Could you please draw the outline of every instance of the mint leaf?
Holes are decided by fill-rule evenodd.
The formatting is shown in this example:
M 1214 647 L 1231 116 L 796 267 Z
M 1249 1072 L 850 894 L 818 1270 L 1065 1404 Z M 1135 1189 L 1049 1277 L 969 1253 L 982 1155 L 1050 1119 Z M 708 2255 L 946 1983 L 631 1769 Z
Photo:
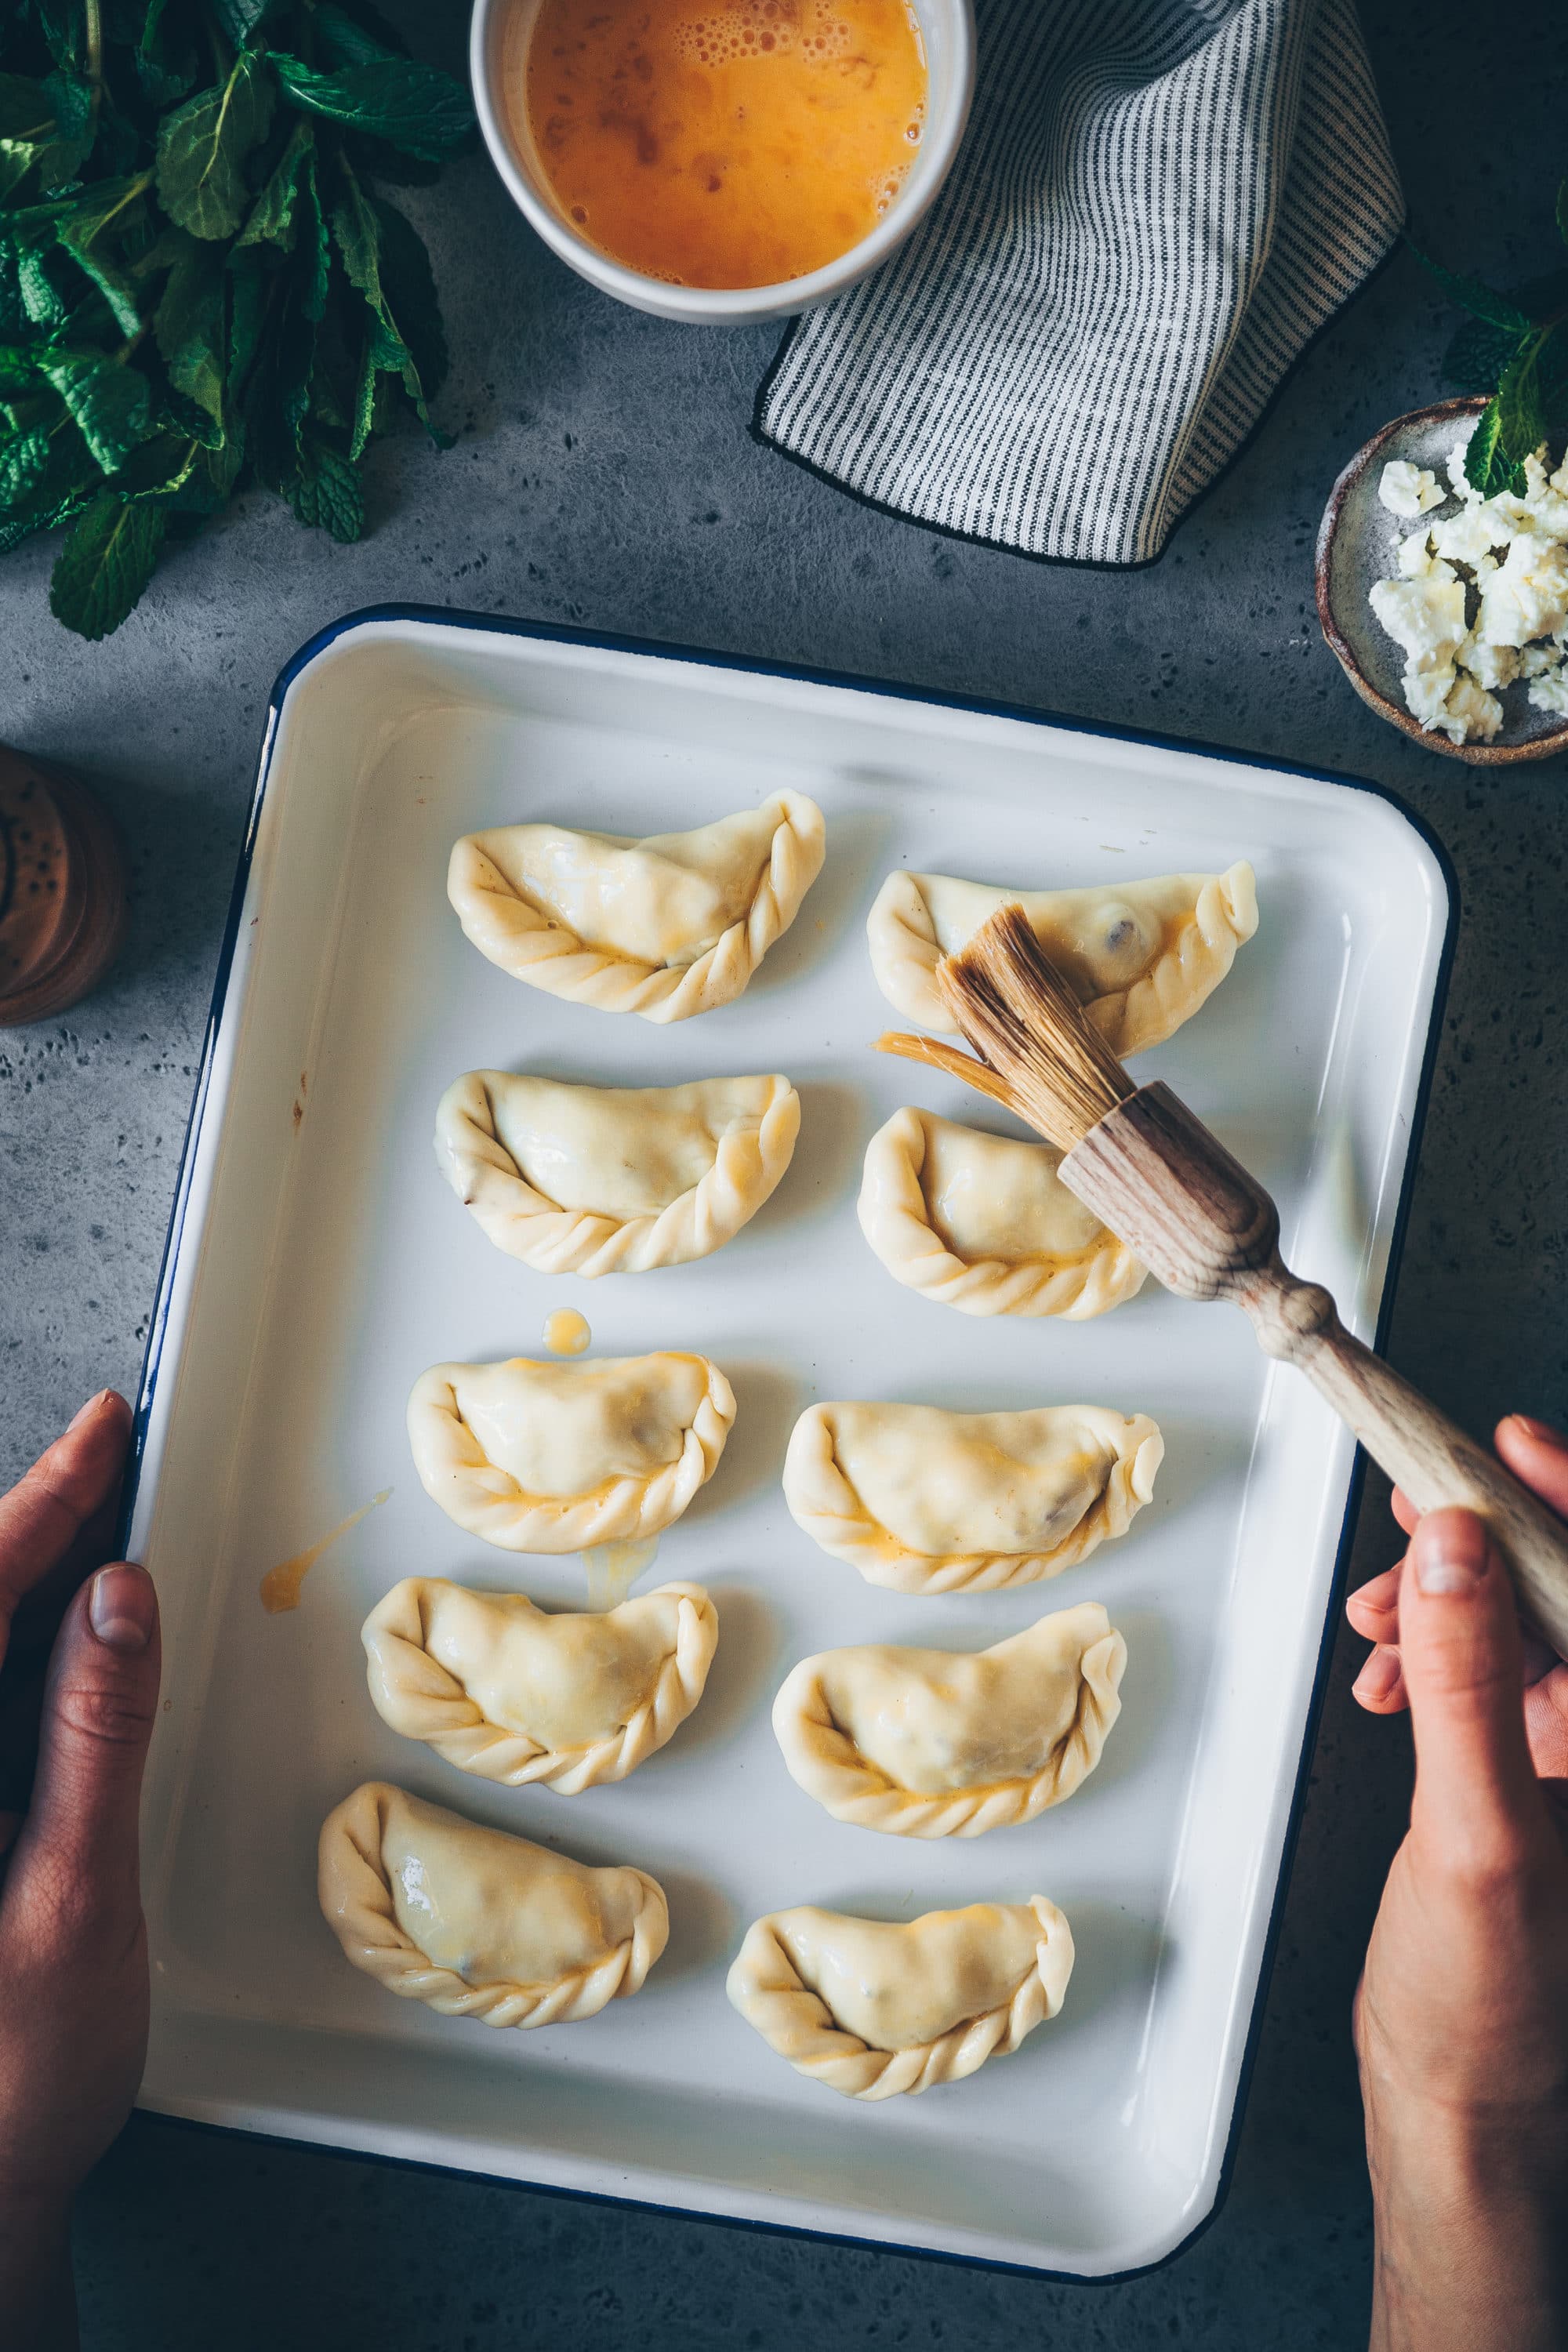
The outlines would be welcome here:
M 1506 486 L 1506 480 L 1493 481 L 1494 466 L 1498 451 L 1500 430 L 1499 405 L 1495 396 L 1478 418 L 1467 447 L 1464 468 L 1467 481 L 1485 497 Z
M 224 81 L 197 94 L 164 119 L 158 136 L 157 184 L 160 200 L 173 220 L 196 236 L 212 241 L 235 235 L 249 202 L 243 165 L 267 133 L 274 105 L 273 85 L 261 57 L 242 52 Z
M 142 323 L 136 289 L 104 249 L 110 241 L 139 227 L 146 215 L 142 199 L 148 174 L 98 183 L 60 217 L 59 240 L 103 296 L 122 334 L 133 336 Z
M 244 459 L 244 430 L 237 423 L 231 425 L 220 447 L 197 446 L 187 478 L 167 500 L 175 514 L 204 516 L 219 510 L 231 496 Z
M 1410 249 L 1457 305 L 1499 327 L 1510 328 L 1517 333 L 1523 334 L 1534 322 L 1518 305 L 1475 278 L 1453 272 L 1440 265 L 1407 238 Z
M 33 0 L 33 11 L 55 64 L 58 68 L 75 67 L 80 63 L 80 37 L 84 29 L 82 10 L 74 0 Z
M 237 394 L 247 380 L 260 348 L 273 273 L 259 247 L 246 249 L 237 247 L 230 254 L 226 267 L 232 284 L 228 378 L 229 393 Z
M 300 474 L 290 500 L 297 518 L 305 525 L 322 528 L 339 543 L 350 543 L 361 538 L 363 525 L 363 488 L 355 466 L 326 445 L 312 441 L 302 450 Z
M 370 199 L 380 233 L 380 271 L 384 297 L 416 371 L 423 397 L 433 398 L 448 374 L 449 358 L 432 268 L 424 242 L 404 215 L 380 196 Z
M 408 153 L 434 163 L 446 158 L 471 132 L 475 119 L 469 97 L 459 82 L 437 69 L 396 58 L 376 58 L 325 75 L 314 71 L 295 57 L 276 51 L 271 58 L 287 102 L 352 129 L 371 133 Z
M 0 520 L 0 555 L 7 553 L 28 538 L 41 531 L 53 529 L 72 519 L 80 512 L 94 493 L 88 492 L 65 498 L 53 506 L 26 510 Z
M 1442 368 L 1444 378 L 1467 392 L 1489 394 L 1495 389 L 1500 376 L 1520 347 L 1522 339 L 1515 330 L 1499 327 L 1484 320 L 1468 318 L 1457 331 L 1444 354 Z
M 73 525 L 57 560 L 49 591 L 50 608 L 62 624 L 89 640 L 98 640 L 117 628 L 135 605 L 152 576 L 163 537 L 166 518 L 157 503 L 126 503 L 108 490 L 96 497 Z
M 302 302 L 305 316 L 313 323 L 319 323 L 324 315 L 330 285 L 331 245 L 327 221 L 319 196 L 314 156 L 308 159 L 304 169 L 300 215 L 300 260 L 303 272 Z
M 55 116 L 56 134 L 40 159 L 40 178 L 45 186 L 57 186 L 73 178 L 91 150 L 94 139 L 93 86 L 83 74 L 64 66 L 46 78 L 42 86 Z
M 53 138 L 57 125 L 53 106 L 40 82 L 9 73 L 0 73 L 0 140 L 40 148 Z
M 331 225 L 347 275 L 371 311 L 373 324 L 366 342 L 350 451 L 357 457 L 374 426 L 374 373 L 385 372 L 398 377 L 421 422 L 439 446 L 446 441 L 429 417 L 420 355 L 431 371 L 431 393 L 446 370 L 447 352 L 428 263 L 423 245 L 404 217 L 379 199 L 369 198 L 346 163 L 341 168 L 344 195 L 334 209 Z
M 0 509 L 13 509 L 21 503 L 42 481 L 51 457 L 51 442 L 47 430 L 37 425 L 0 444 Z
M 97 355 L 48 350 L 39 357 L 40 373 L 56 387 L 102 472 L 111 473 L 151 431 L 147 383 L 135 369 Z
M 1522 342 L 1500 380 L 1496 398 L 1499 430 L 1498 450 L 1515 468 L 1546 439 L 1548 428 L 1540 374 L 1541 353 L 1552 331 L 1541 328 Z
M 252 207 L 237 243 L 242 246 L 271 242 L 286 251 L 293 249 L 296 231 L 295 215 L 300 197 L 302 168 L 314 142 L 315 131 L 309 121 L 295 122 L 280 157 Z
M 69 311 L 50 275 L 44 254 L 29 247 L 17 249 L 16 263 L 18 291 L 27 320 L 35 325 L 63 326 Z
M 225 287 L 222 259 L 209 245 L 183 235 L 183 248 L 174 260 L 153 320 L 154 336 L 172 383 L 204 413 L 213 428 L 210 438 L 221 439 L 225 385 Z
M 312 20 L 318 47 L 332 67 L 352 66 L 403 55 L 388 27 L 382 24 L 374 30 L 328 0 L 318 0 Z
M 245 46 L 271 7 L 272 0 L 212 0 L 213 11 L 222 24 L 231 42 L 238 48 Z
M 17 272 L 17 256 L 14 247 L 0 240 L 0 341 L 9 341 L 22 332 L 26 320 Z

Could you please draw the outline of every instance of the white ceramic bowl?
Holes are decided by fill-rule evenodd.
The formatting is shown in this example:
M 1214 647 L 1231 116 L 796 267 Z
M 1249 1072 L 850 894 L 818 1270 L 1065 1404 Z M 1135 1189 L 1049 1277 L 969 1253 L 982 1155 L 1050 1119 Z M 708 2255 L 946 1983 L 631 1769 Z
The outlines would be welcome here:
M 973 0 L 911 0 L 927 56 L 929 81 L 924 131 L 915 161 L 897 197 L 870 234 L 830 264 L 802 277 L 776 284 L 735 289 L 713 289 L 673 285 L 616 262 L 584 239 L 563 214 L 525 131 L 503 99 L 506 74 L 520 72 L 541 0 L 477 0 L 471 25 L 470 69 L 479 122 L 494 163 L 519 207 L 545 242 L 585 279 L 635 309 L 688 323 L 733 325 L 795 314 L 841 292 L 890 257 L 923 216 L 949 173 L 965 127 L 973 89 L 975 37 Z

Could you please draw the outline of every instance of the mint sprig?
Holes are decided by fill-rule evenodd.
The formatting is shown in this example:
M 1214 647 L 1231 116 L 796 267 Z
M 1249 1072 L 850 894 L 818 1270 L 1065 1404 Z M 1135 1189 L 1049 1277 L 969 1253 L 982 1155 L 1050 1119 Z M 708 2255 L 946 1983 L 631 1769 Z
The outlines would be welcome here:
M 1524 461 L 1568 415 L 1568 268 L 1560 268 L 1501 292 L 1477 278 L 1449 271 L 1412 242 L 1412 250 L 1453 301 L 1470 314 L 1445 353 L 1444 374 L 1464 391 L 1490 394 L 1467 447 L 1465 478 L 1484 496 L 1524 491 Z M 1566 179 L 1558 189 L 1553 217 L 1564 242 L 1568 245 L 1568 183 Z
M 254 482 L 283 497 L 301 522 L 347 542 L 363 529 L 363 458 L 369 442 L 406 413 L 446 446 L 429 408 L 448 365 L 438 302 L 426 247 L 384 189 L 433 177 L 474 128 L 468 91 L 449 76 L 409 58 L 371 0 L 14 0 L 0 8 L 0 554 L 40 530 L 69 525 L 51 578 L 50 606 L 65 625 L 93 639 L 117 627 L 142 595 L 163 551 Z

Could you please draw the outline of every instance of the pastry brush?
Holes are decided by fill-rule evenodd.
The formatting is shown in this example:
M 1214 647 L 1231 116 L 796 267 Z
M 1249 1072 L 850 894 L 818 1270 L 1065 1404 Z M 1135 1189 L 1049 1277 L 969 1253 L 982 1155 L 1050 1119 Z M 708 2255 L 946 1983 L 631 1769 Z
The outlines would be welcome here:
M 1162 1081 L 1136 1087 L 1098 1028 L 1044 955 L 1021 906 L 1013 903 L 995 912 L 960 952 L 939 961 L 935 981 L 945 1005 L 978 1059 L 927 1036 L 885 1034 L 878 1049 L 932 1064 L 1008 1106 L 1060 1151 L 1059 1180 L 1174 1293 L 1194 1300 L 1229 1299 L 1247 1313 L 1263 1352 L 1301 1370 L 1420 1513 L 1457 1504 L 1486 1520 L 1527 1609 L 1560 1654 L 1568 1655 L 1568 1530 L 1488 1452 L 1346 1328 L 1327 1289 L 1291 1275 L 1280 1259 L 1279 1212 L 1266 1190 Z

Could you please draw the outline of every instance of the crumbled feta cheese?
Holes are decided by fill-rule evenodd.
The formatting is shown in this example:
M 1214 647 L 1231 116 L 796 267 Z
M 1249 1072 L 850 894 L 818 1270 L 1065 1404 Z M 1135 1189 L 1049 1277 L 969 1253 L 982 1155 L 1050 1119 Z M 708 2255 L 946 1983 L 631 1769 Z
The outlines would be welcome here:
M 1560 664 L 1536 677 L 1528 688 L 1528 701 L 1534 708 L 1568 718 L 1568 668 Z
M 1568 492 L 1558 492 L 1548 474 L 1542 451 L 1525 458 L 1526 490 L 1523 499 L 1519 502 L 1528 518 L 1528 527 L 1542 536 L 1557 538 L 1568 537 Z
M 1446 579 L 1437 575 L 1448 567 L 1434 565 L 1427 576 L 1415 580 L 1377 582 L 1369 592 L 1373 611 L 1386 633 L 1399 644 L 1408 657 L 1408 668 L 1426 674 L 1450 662 L 1467 634 L 1464 585 L 1450 572 Z
M 1511 534 L 1508 528 L 1500 526 L 1500 519 L 1494 519 L 1491 502 L 1479 502 L 1460 508 L 1454 515 L 1436 520 L 1430 528 L 1432 542 L 1440 557 L 1469 566 L 1475 565 L 1495 547 L 1505 544 Z
M 1457 672 L 1451 661 L 1426 674 L 1410 667 L 1405 672 L 1403 685 L 1406 706 L 1426 730 L 1434 727 L 1444 715 L 1448 694 L 1456 682 Z
M 1519 673 L 1520 655 L 1512 646 L 1488 643 L 1472 631 L 1467 637 L 1456 656 L 1457 664 L 1485 689 L 1494 691 L 1512 682 Z
M 1512 541 L 1500 571 L 1484 583 L 1478 635 L 1491 645 L 1521 647 L 1533 638 L 1554 634 L 1568 622 L 1568 545 L 1553 540 L 1522 533 Z
M 1447 461 L 1446 471 L 1454 495 L 1466 501 L 1478 500 L 1480 495 L 1468 481 L 1464 469 L 1472 427 L 1454 446 Z
M 1394 460 L 1384 465 L 1380 478 L 1378 495 L 1383 506 L 1402 518 L 1413 518 L 1443 502 L 1447 494 L 1432 472 L 1405 460 Z
M 1544 446 L 1524 460 L 1524 495 L 1506 491 L 1484 499 L 1463 478 L 1468 432 L 1449 454 L 1444 471 L 1458 502 L 1396 541 L 1393 577 L 1375 583 L 1369 593 L 1373 613 L 1406 656 L 1403 682 L 1405 705 L 1425 730 L 1439 730 L 1456 742 L 1493 740 L 1503 725 L 1500 691 L 1521 680 L 1535 708 L 1568 715 L 1568 457 L 1551 473 Z M 1446 503 L 1438 478 L 1414 464 L 1395 460 L 1384 467 L 1378 492 L 1385 509 L 1423 519 L 1430 507 Z
M 1444 716 L 1434 724 L 1456 744 L 1473 740 L 1489 741 L 1499 733 L 1502 723 L 1502 707 L 1497 697 L 1478 686 L 1473 679 L 1461 671 L 1447 698 Z

